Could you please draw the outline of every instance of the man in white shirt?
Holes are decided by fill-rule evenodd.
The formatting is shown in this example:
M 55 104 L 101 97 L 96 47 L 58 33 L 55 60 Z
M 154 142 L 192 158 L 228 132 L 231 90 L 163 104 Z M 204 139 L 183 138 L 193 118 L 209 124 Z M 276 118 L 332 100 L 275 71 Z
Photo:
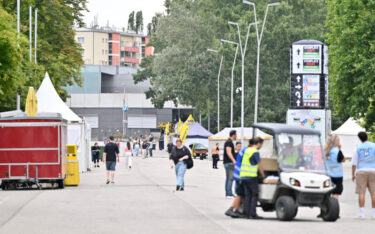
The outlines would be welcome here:
M 364 212 L 365 196 L 366 189 L 367 187 L 371 195 L 372 203 L 372 218 L 375 219 L 375 143 L 368 141 L 367 133 L 363 132 L 359 132 L 358 135 L 362 143 L 357 146 L 357 149 L 353 155 L 352 160 L 352 178 L 353 182 L 356 181 L 356 193 L 359 194 L 359 200 L 360 212 L 357 218 L 364 218 L 365 216 Z

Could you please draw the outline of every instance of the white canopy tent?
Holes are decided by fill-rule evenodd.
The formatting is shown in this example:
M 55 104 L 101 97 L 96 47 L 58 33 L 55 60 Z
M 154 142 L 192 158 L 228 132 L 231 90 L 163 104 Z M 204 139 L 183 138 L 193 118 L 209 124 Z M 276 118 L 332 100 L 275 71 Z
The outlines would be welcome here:
M 62 117 L 68 121 L 68 138 L 67 140 L 68 144 L 77 144 L 77 155 L 79 162 L 79 168 L 81 172 L 85 172 L 90 165 L 91 159 L 90 145 L 91 145 L 90 139 L 91 137 L 86 134 L 91 134 L 91 130 L 89 125 L 71 110 L 63 101 L 59 96 L 50 79 L 48 73 L 46 73 L 45 77 L 36 94 L 38 102 L 38 112 L 56 113 L 60 113 Z
M 241 129 L 242 128 L 238 127 L 236 128 L 225 128 L 221 131 L 214 135 L 208 138 L 209 142 L 209 144 L 208 153 L 210 157 L 212 154 L 212 150 L 216 143 L 219 143 L 220 155 L 221 156 L 223 156 L 224 151 L 224 145 L 225 141 L 229 139 L 229 134 L 231 130 L 236 130 L 237 135 L 237 139 L 236 142 L 240 142 L 242 137 L 241 136 Z M 268 157 L 272 155 L 273 145 L 273 140 L 272 136 L 258 129 L 256 129 L 256 136 L 265 139 L 263 146 L 260 151 L 260 154 L 264 157 Z M 241 147 L 243 148 L 248 146 L 248 140 L 250 140 L 253 136 L 253 128 L 249 127 L 251 128 L 244 128 L 244 145 Z
M 340 138 L 340 142 L 342 147 L 341 149 L 344 155 L 344 156 L 348 157 L 352 157 L 352 156 L 356 149 L 356 147 L 360 142 L 360 141 L 357 135 L 360 131 L 367 131 L 359 125 L 353 118 L 349 118 L 346 122 L 337 129 L 331 133 L 338 135 Z

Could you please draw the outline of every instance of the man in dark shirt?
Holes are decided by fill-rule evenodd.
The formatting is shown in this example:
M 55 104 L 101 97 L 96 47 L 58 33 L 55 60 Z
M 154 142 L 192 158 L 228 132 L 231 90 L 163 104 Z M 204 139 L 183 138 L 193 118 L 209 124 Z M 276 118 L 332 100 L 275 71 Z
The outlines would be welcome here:
M 171 155 L 171 154 L 173 147 L 174 146 L 172 141 L 169 139 L 169 143 L 167 145 L 167 150 L 170 157 Z
M 110 176 L 112 185 L 114 182 L 114 174 L 116 167 L 116 161 L 119 162 L 119 149 L 116 143 L 114 143 L 114 138 L 115 137 L 111 136 L 109 138 L 109 143 L 106 144 L 104 149 L 103 156 L 103 162 L 107 163 L 106 164 L 106 177 L 107 179 L 106 184 L 109 184 L 110 182 Z
M 223 161 L 226 173 L 226 178 L 225 187 L 226 197 L 229 198 L 234 198 L 233 191 L 232 192 L 233 178 L 233 174 L 234 166 L 236 162 L 235 157 L 235 149 L 233 141 L 236 140 L 237 136 L 236 131 L 231 129 L 230 134 L 230 138 L 225 142 L 224 147 L 224 157 Z
M 96 144 L 95 142 L 94 146 L 91 147 L 93 161 L 94 163 L 94 167 L 99 167 L 99 157 L 100 149 L 97 142 Z

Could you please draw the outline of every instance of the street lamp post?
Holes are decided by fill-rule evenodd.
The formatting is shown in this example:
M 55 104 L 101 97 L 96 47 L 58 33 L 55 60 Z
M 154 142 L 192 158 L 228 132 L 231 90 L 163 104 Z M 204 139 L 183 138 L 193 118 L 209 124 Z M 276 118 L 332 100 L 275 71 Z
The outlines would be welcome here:
M 222 65 L 224 57 L 223 54 L 221 57 L 219 69 L 218 73 L 217 82 L 218 86 L 217 93 L 217 99 L 218 104 L 217 109 L 218 107 L 217 122 L 217 132 L 221 131 L 220 130 L 220 77 Z M 207 49 L 207 51 L 217 53 L 219 52 L 216 50 L 211 49 Z
M 237 57 L 239 44 L 235 42 L 222 39 L 221 40 L 222 42 L 227 43 L 233 44 L 236 45 L 236 49 L 233 63 L 232 67 L 231 76 L 231 102 L 230 119 L 230 127 L 233 128 L 233 95 L 234 77 L 234 70 Z
M 244 64 L 245 54 L 247 47 L 248 38 L 251 25 L 255 25 L 259 23 L 258 22 L 250 23 L 248 26 L 248 27 L 245 44 L 244 48 L 243 49 L 242 44 L 240 30 L 238 23 L 233 22 L 229 21 L 228 23 L 237 27 L 238 36 L 239 40 L 239 45 L 241 53 L 242 63 L 242 69 L 241 76 L 242 80 L 241 89 L 241 142 L 243 146 L 244 144 Z
M 260 53 L 260 47 L 264 28 L 267 17 L 269 7 L 281 5 L 280 4 L 279 2 L 275 2 L 267 5 L 265 14 L 260 34 L 259 36 L 258 30 L 258 26 L 256 24 L 257 44 L 257 58 L 256 77 L 256 85 L 255 96 L 254 115 L 254 123 L 257 123 L 258 111 L 258 99 L 259 79 L 259 73 Z M 252 5 L 254 9 L 254 19 L 257 23 L 256 7 L 254 3 L 249 1 L 243 0 L 243 3 L 248 5 Z

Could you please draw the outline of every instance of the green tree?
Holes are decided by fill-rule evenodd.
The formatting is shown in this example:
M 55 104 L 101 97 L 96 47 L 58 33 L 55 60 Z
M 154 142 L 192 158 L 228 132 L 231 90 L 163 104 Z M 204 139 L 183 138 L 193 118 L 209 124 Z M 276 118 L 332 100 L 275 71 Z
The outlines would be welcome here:
M 133 11 L 129 14 L 128 21 L 128 30 L 131 30 L 135 31 L 135 12 Z
M 329 33 L 327 33 L 327 41 L 329 45 L 329 62 L 331 89 L 337 113 L 340 117 L 349 115 L 355 118 L 364 120 L 364 126 L 369 130 L 375 132 L 375 79 L 374 75 L 375 69 L 375 60 L 374 56 L 375 48 L 375 20 L 373 13 L 375 10 L 375 0 L 344 0 L 338 1 L 328 0 L 328 6 L 327 25 L 329 29 Z
M 138 11 L 136 14 L 135 32 L 138 34 L 139 32 L 143 32 L 143 15 L 142 11 Z
M 175 0 L 170 2 L 170 14 L 158 18 L 156 31 L 151 37 L 150 45 L 154 46 L 156 54 L 147 65 L 149 74 L 142 76 L 146 71 L 138 71 L 139 77 L 151 77 L 152 88 L 149 96 L 153 102 L 159 105 L 169 100 L 196 107 L 199 112 L 211 116 L 211 123 L 215 121 L 217 102 L 217 85 L 216 78 L 221 54 L 225 57 L 220 81 L 221 127 L 229 126 L 230 110 L 230 73 L 236 46 L 226 44 L 221 46 L 220 42 L 221 38 L 238 42 L 237 28 L 228 25 L 228 21 L 238 22 L 240 26 L 242 42 L 244 43 L 248 24 L 254 21 L 253 8 L 236 0 L 224 0 L 220 1 L 210 0 L 187 1 Z M 326 9 L 325 0 L 307 0 L 303 1 L 283 1 L 279 7 L 270 8 L 261 47 L 259 102 L 259 114 L 258 121 L 284 122 L 286 118 L 286 111 L 289 106 L 289 75 L 290 59 L 289 50 L 292 42 L 304 39 L 310 39 L 323 40 L 326 30 L 325 25 Z M 245 61 L 245 125 L 249 126 L 253 122 L 256 55 L 256 39 L 255 28 L 251 27 Z M 240 126 L 240 93 L 234 93 L 234 126 Z M 239 55 L 235 69 L 234 88 L 241 87 L 241 64 Z M 267 3 L 261 0 L 256 0 L 258 21 L 262 22 Z M 219 49 L 219 54 L 207 53 L 207 48 Z
M 86 10 L 86 0 L 64 0 L 54 1 L 30 0 L 21 2 L 21 36 L 26 42 L 19 45 L 22 52 L 22 60 L 17 53 L 14 54 L 18 62 L 17 67 L 23 73 L 19 77 L 20 82 L 14 92 L 8 92 L 4 95 L 10 96 L 11 100 L 15 100 L 15 92 L 20 92 L 23 102 L 27 94 L 27 87 L 30 86 L 38 87 L 44 77 L 44 73 L 48 72 L 55 87 L 62 98 L 65 99 L 67 95 L 66 91 L 61 87 L 71 85 L 75 82 L 81 85 L 81 77 L 80 68 L 83 64 L 82 55 L 81 56 L 82 49 L 80 44 L 76 43 L 74 39 L 75 32 L 73 28 L 74 25 L 83 26 L 82 12 Z M 29 3 L 33 8 L 38 8 L 38 43 L 37 48 L 38 52 L 37 63 L 29 62 L 27 39 L 29 31 Z M 14 31 L 16 27 L 16 1 L 1 0 L 0 5 L 6 12 L 12 16 L 12 27 Z M 14 109 L 15 105 L 6 107 L 6 109 Z M 15 58 L 7 56 L 5 60 L 11 60 Z

